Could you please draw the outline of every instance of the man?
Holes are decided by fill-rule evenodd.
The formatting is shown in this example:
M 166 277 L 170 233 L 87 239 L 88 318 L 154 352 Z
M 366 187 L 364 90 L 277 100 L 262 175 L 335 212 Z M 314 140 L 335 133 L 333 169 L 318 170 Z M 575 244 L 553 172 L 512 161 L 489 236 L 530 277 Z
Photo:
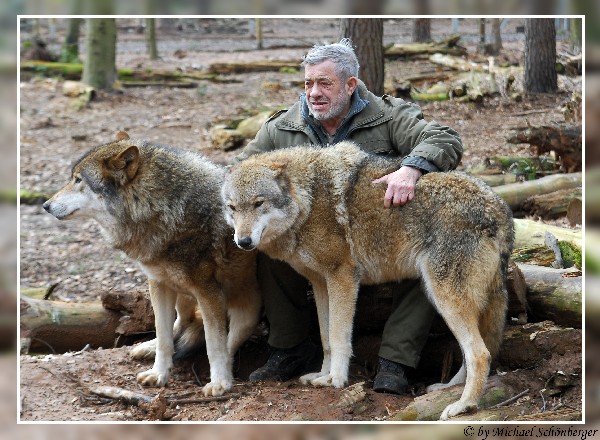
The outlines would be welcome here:
M 255 137 L 235 160 L 242 160 L 253 154 L 291 146 L 309 144 L 330 145 L 345 140 L 352 140 L 365 150 L 376 154 L 404 156 L 399 169 L 374 181 L 373 184 L 385 184 L 384 207 L 388 208 L 403 205 L 413 199 L 417 180 L 425 173 L 455 169 L 462 157 L 462 145 L 459 135 L 453 130 L 433 121 L 426 122 L 418 106 L 390 96 L 378 97 L 371 93 L 358 78 L 359 65 L 350 40 L 344 39 L 338 43 L 313 47 L 305 57 L 302 64 L 305 68 L 305 92 L 293 106 L 272 116 L 261 128 Z M 258 261 L 259 279 L 265 300 L 265 312 L 270 324 L 269 345 L 273 348 L 267 364 L 250 374 L 250 381 L 269 380 L 284 381 L 312 369 L 318 350 L 309 338 L 310 309 L 306 294 L 308 287 L 306 280 L 284 263 L 272 260 L 261 254 Z M 402 394 L 408 385 L 405 373 L 406 367 L 416 368 L 435 313 L 422 290 L 419 280 L 408 280 L 401 283 L 403 295 L 394 299 L 394 307 L 383 331 L 378 368 L 373 387 L 376 391 Z

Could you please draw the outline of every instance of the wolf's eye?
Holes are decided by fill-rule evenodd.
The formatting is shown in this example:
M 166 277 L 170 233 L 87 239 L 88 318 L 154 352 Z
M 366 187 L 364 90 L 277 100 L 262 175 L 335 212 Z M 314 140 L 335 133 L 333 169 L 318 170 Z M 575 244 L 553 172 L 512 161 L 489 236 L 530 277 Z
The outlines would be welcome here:
M 234 205 L 230 204 L 228 204 L 228 207 L 230 210 L 235 212 L 236 210 Z
M 263 205 L 264 201 L 260 200 L 254 202 L 254 208 L 257 208 Z
M 80 177 L 76 177 L 75 180 L 75 184 L 77 184 L 81 183 L 82 179 Z

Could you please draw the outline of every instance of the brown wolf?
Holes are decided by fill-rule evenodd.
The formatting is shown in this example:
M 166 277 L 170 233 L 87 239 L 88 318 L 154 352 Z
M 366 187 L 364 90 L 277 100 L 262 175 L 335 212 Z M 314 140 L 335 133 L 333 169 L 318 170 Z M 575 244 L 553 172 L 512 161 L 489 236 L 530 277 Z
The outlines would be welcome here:
M 390 209 L 383 208 L 384 189 L 371 181 L 399 168 L 399 161 L 369 155 L 349 141 L 325 148 L 296 147 L 253 156 L 234 166 L 226 176 L 222 192 L 228 222 L 235 228 L 234 239 L 241 248 L 249 250 L 257 248 L 271 256 L 286 261 L 313 284 L 325 354 L 321 371 L 303 376 L 301 380 L 316 385 L 342 387 L 347 383 L 353 319 L 359 284 L 375 284 L 410 278 L 421 278 L 431 301 L 445 320 L 460 344 L 463 354 L 462 368 L 448 384 L 438 384 L 431 388 L 439 388 L 467 381 L 461 399 L 445 408 L 440 418 L 445 419 L 476 407 L 488 375 L 491 357 L 498 351 L 504 326 L 507 300 L 505 276 L 513 241 L 512 214 L 506 204 L 481 181 L 457 172 L 426 174 L 418 182 L 414 199 L 402 207 Z
M 42 206 L 58 219 L 93 218 L 98 222 L 110 244 L 138 262 L 148 277 L 151 300 L 155 314 L 156 339 L 132 350 L 134 357 L 155 356 L 154 366 L 150 370 L 138 373 L 137 379 L 142 385 L 163 386 L 167 383 L 174 350 L 173 332 L 184 333 L 182 345 L 186 346 L 202 336 L 194 334 L 204 324 L 205 341 L 210 365 L 210 382 L 202 388 L 205 395 L 221 395 L 232 387 L 232 361 L 234 353 L 252 332 L 258 319 L 261 303 L 256 277 L 255 254 L 240 251 L 232 241 L 233 230 L 225 223 L 220 191 L 225 169 L 210 162 L 199 154 L 131 139 L 121 131 L 116 141 L 91 149 L 73 164 L 70 182 Z M 196 319 L 196 304 L 201 309 L 202 320 Z M 230 321 L 227 333 L 228 314 Z

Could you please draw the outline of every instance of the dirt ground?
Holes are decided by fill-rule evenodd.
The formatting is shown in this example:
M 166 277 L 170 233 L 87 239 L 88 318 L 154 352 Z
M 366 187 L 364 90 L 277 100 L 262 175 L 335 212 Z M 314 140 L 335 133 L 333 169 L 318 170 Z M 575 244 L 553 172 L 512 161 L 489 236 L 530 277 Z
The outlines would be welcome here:
M 150 362 L 135 362 L 128 356 L 128 347 L 96 349 L 76 353 L 20 356 L 20 420 L 25 421 L 136 421 L 160 419 L 174 421 L 258 420 L 265 421 L 340 420 L 384 421 L 411 402 L 414 397 L 379 394 L 371 392 L 372 370 L 353 363 L 351 383 L 365 381 L 366 396 L 358 405 L 338 406 L 346 390 L 320 389 L 302 386 L 297 381 L 251 385 L 243 380 L 252 366 L 265 359 L 264 339 L 247 343 L 239 357 L 236 377 L 240 378 L 231 395 L 222 400 L 202 401 L 198 381 L 205 383 L 209 369 L 201 357 L 177 363 L 169 384 L 153 404 L 134 405 L 97 397 L 88 390 L 101 385 L 125 388 L 154 398 L 160 390 L 142 388 L 135 383 L 136 372 L 149 368 Z M 20 187 L 50 195 L 69 180 L 70 163 L 89 148 L 110 141 L 120 129 L 134 137 L 202 152 L 215 162 L 226 163 L 237 153 L 213 149 L 208 131 L 215 122 L 266 109 L 276 109 L 294 102 L 302 90 L 292 82 L 301 79 L 301 73 L 272 72 L 230 75 L 231 83 L 200 82 L 195 89 L 161 88 L 127 88 L 117 92 L 99 92 L 97 99 L 81 109 L 74 105 L 73 98 L 63 96 L 61 79 L 33 78 L 20 82 Z M 59 222 L 37 205 L 20 205 L 20 287 L 46 287 L 57 284 L 51 299 L 72 302 L 97 301 L 103 291 L 116 293 L 145 288 L 146 279 L 140 269 L 124 255 L 107 247 L 94 222 Z M 201 27 L 159 34 L 159 60 L 151 63 L 145 55 L 144 38 L 131 27 L 119 29 L 117 63 L 119 67 L 196 70 L 215 62 L 274 59 L 298 60 L 314 42 L 336 40 L 337 32 L 335 19 L 269 19 L 265 21 L 265 50 L 253 50 L 253 40 L 244 31 L 245 24 L 233 22 L 204 22 Z M 483 103 L 429 102 L 420 104 L 426 117 L 456 128 L 462 136 L 465 152 L 460 169 L 465 169 L 495 155 L 532 156 L 529 146 L 509 144 L 506 140 L 512 128 L 564 120 L 560 109 L 574 90 L 581 90 L 581 80 L 560 77 L 560 92 L 555 96 L 524 97 L 520 103 L 502 96 L 485 99 Z M 581 352 L 528 370 L 506 372 L 518 388 L 531 390 L 512 405 L 522 405 L 526 415 L 543 407 L 539 393 L 558 361 L 567 371 L 581 371 Z M 395 60 L 386 62 L 386 88 L 392 91 L 403 77 L 436 69 L 428 60 Z M 385 24 L 385 42 L 407 41 L 410 36 L 409 20 L 389 20 Z M 506 34 L 505 52 L 519 60 L 523 46 L 523 34 Z M 463 44 L 474 54 L 477 28 L 474 20 L 462 22 L 460 31 L 466 33 Z M 581 410 L 581 389 L 576 387 L 561 397 L 563 406 Z M 434 21 L 433 38 L 451 35 L 450 19 Z M 57 51 L 62 37 L 60 28 L 54 41 L 49 36 L 50 48 Z M 417 378 L 412 392 L 423 393 L 423 378 Z

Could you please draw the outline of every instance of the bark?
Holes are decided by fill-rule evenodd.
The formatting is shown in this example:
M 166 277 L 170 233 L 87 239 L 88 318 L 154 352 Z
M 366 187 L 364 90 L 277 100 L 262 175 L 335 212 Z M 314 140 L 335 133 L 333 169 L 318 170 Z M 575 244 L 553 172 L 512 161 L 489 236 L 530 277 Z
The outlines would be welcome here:
M 528 306 L 526 294 L 527 294 L 527 288 L 526 281 L 521 271 L 513 259 L 510 259 L 507 275 L 506 285 L 509 299 L 508 304 L 507 318 L 511 320 L 515 317 L 517 324 L 525 324 L 528 320 L 527 314 Z
M 560 190 L 551 193 L 535 195 L 529 197 L 523 202 L 522 209 L 530 214 L 543 219 L 556 219 L 567 215 L 568 208 L 574 200 L 579 200 L 579 220 L 581 220 L 581 200 L 582 192 L 580 187 L 576 188 Z M 572 208 L 572 215 L 576 216 L 577 214 L 575 205 Z
M 555 269 L 519 263 L 519 268 L 523 274 L 527 285 L 527 299 L 530 310 L 530 314 L 534 320 L 550 320 L 561 326 L 570 327 L 581 329 L 582 325 L 582 277 L 580 272 L 569 269 Z
M 119 324 L 120 314 L 103 308 L 99 303 L 72 303 L 38 300 L 21 295 L 20 306 L 20 332 L 22 341 L 26 341 L 26 351 L 31 352 L 64 352 L 71 350 L 80 350 L 88 344 L 94 348 L 114 346 L 116 338 L 115 330 Z
M 149 58 L 152 60 L 158 59 L 158 53 L 156 39 L 156 22 L 154 18 L 145 18 L 146 26 L 146 40 Z
M 427 18 L 416 18 L 413 22 L 412 42 L 418 42 L 418 43 L 431 41 L 431 19 Z
M 558 90 L 558 86 L 556 68 L 556 32 L 553 18 L 526 18 L 525 35 L 524 74 L 524 88 L 527 93 L 554 93 Z
M 82 19 L 78 17 L 68 18 L 68 27 L 66 37 L 61 52 L 60 61 L 69 63 L 72 62 L 78 62 L 79 54 L 79 44 L 80 28 Z
M 491 46 L 492 55 L 498 55 L 502 49 L 501 26 L 502 19 L 498 18 L 491 18 L 492 26 L 492 38 L 493 40 Z
M 566 215 L 569 222 L 571 226 L 582 225 L 582 221 L 583 205 L 581 197 L 574 197 L 569 203 L 567 207 L 567 211 Z
M 457 44 L 461 37 L 460 35 L 455 35 L 443 40 L 426 43 L 398 43 L 386 49 L 384 54 L 386 58 L 393 58 L 413 56 L 424 55 L 429 55 L 433 56 L 433 54 L 461 56 L 466 54 L 466 49 Z
M 431 421 L 438 420 L 446 406 L 460 399 L 463 390 L 463 386 L 456 386 L 443 390 L 435 391 L 415 398 L 407 407 L 390 418 L 391 421 Z M 503 382 L 499 376 L 492 376 L 487 381 L 479 406 L 481 408 L 488 408 L 498 404 L 512 397 L 517 392 L 514 388 L 508 384 Z M 471 413 L 468 420 L 473 420 L 473 416 Z
M 115 62 L 116 58 L 116 26 L 114 18 L 90 18 L 86 20 L 86 54 L 82 77 L 82 81 L 97 89 L 111 89 L 117 77 L 116 66 Z
M 559 174 L 547 176 L 534 180 L 504 185 L 492 188 L 494 191 L 504 199 L 512 210 L 515 211 L 522 209 L 523 204 L 528 197 L 541 194 L 546 194 L 563 189 L 573 189 L 581 186 L 582 178 L 582 173 L 574 173 L 570 174 Z
M 340 21 L 340 36 L 343 38 L 350 38 L 355 47 L 355 51 L 360 67 L 359 76 L 371 92 L 378 96 L 384 95 L 384 61 L 383 38 L 383 19 L 367 18 L 369 19 L 342 18 Z
M 560 125 L 529 127 L 516 129 L 515 133 L 506 140 L 511 143 L 528 143 L 535 147 L 535 152 L 538 156 L 553 151 L 559 156 L 561 163 L 561 169 L 567 172 L 581 171 L 582 167 L 582 130 L 580 125 L 564 125 Z

